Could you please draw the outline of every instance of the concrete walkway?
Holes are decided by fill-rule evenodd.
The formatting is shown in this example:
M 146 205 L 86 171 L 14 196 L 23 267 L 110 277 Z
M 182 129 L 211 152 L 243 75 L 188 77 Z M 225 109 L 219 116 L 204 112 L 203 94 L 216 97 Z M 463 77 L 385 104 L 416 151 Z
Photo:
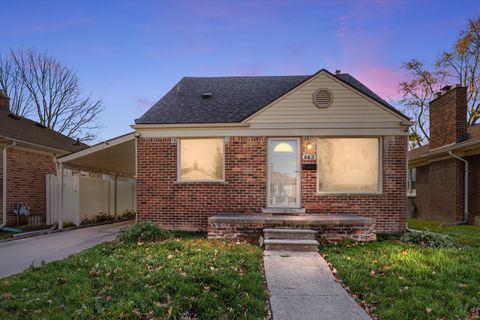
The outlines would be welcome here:
M 294 252 L 264 251 L 264 261 L 267 283 L 270 294 L 270 299 L 273 316 L 273 320 L 293 320 L 297 319 L 308 320 L 312 319 L 319 320 L 372 320 L 366 313 L 343 288 L 340 284 L 337 283 L 326 262 L 317 252 Z
M 41 265 L 42 261 L 47 262 L 63 259 L 73 254 L 103 242 L 114 240 L 119 231 L 131 224 L 133 221 L 128 221 L 70 230 L 70 231 L 59 232 L 6 242 L 0 244 L 0 278 L 24 271 L 32 264 L 36 266 Z

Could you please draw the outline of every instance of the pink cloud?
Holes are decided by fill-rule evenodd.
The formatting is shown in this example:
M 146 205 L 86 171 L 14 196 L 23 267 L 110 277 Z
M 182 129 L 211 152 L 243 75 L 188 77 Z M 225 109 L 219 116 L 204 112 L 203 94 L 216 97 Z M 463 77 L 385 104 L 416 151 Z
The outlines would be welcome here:
M 385 100 L 390 101 L 398 100 L 402 97 L 398 90 L 398 84 L 404 79 L 405 75 L 401 69 L 375 65 L 369 65 L 365 64 L 357 68 L 352 69 L 349 73 L 356 78 Z
M 361 2 L 348 13 L 339 18 L 339 26 L 336 32 L 336 39 L 341 48 L 341 54 L 337 56 L 323 56 L 324 60 L 330 67 L 340 69 L 344 72 L 349 73 L 360 80 L 372 90 L 386 100 L 399 100 L 401 96 L 398 91 L 398 84 L 405 77 L 400 65 L 389 62 L 389 44 L 394 37 L 394 30 L 388 26 L 388 19 L 390 12 L 398 6 L 403 6 L 403 2 L 388 0 L 378 0 L 374 2 Z M 375 30 L 372 25 L 379 25 Z

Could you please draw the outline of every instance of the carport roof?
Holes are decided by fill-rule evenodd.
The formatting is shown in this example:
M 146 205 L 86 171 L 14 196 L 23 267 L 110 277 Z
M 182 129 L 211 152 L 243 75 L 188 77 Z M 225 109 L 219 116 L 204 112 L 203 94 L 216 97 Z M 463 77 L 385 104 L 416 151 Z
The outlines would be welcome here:
M 106 173 L 117 173 L 134 177 L 136 169 L 135 138 L 135 133 L 132 132 L 97 144 L 83 150 L 66 155 L 57 159 L 59 163 L 74 167 L 85 169 L 89 169 Z

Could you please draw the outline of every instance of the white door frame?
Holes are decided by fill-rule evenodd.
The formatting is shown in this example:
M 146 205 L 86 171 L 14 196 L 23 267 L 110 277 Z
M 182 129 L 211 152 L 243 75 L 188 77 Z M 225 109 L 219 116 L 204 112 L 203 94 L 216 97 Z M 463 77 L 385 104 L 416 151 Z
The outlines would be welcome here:
M 267 143 L 267 186 L 266 184 L 267 190 L 267 208 L 301 208 L 301 155 L 300 157 L 301 149 L 301 139 L 298 137 L 271 137 L 273 138 L 268 138 Z M 289 206 L 277 206 L 271 205 L 270 201 L 270 197 L 271 193 L 270 188 L 271 175 L 270 168 L 270 145 L 271 141 L 297 141 L 297 151 L 296 149 L 297 157 L 297 171 L 296 169 L 297 176 L 296 201 L 295 205 Z

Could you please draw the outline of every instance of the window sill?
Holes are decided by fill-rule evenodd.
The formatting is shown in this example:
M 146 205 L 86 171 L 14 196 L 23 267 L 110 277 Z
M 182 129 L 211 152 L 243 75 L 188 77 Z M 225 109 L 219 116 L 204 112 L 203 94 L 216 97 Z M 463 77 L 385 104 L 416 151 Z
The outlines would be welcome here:
M 228 184 L 228 182 L 224 181 L 175 181 L 174 184 Z
M 319 196 L 380 196 L 385 194 L 383 192 L 379 192 L 361 193 L 349 193 L 331 192 L 316 192 L 316 195 Z

